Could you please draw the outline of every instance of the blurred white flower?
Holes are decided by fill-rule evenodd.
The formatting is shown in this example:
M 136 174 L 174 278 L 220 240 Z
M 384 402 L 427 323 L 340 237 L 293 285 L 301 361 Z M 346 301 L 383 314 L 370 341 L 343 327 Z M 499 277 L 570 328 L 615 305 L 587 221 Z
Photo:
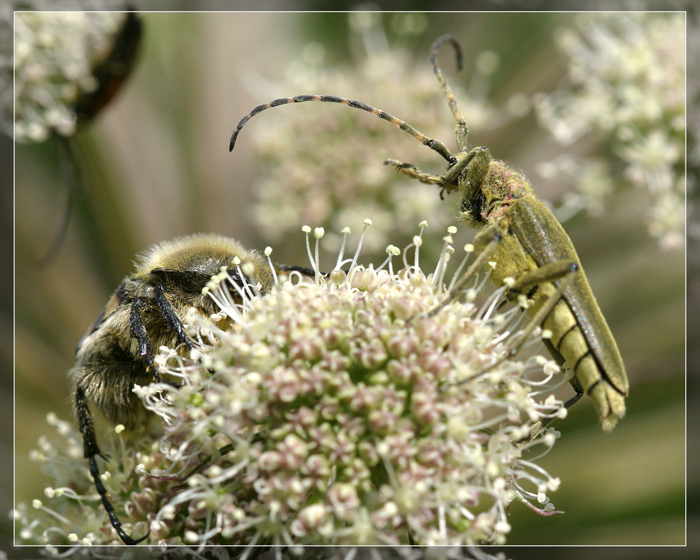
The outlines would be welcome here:
M 577 194 L 564 200 L 565 214 L 585 207 L 600 213 L 615 182 L 608 174 L 608 167 L 626 166 L 623 175 L 632 184 L 646 189 L 650 197 L 650 209 L 647 219 L 649 231 L 665 249 L 681 248 L 684 243 L 685 156 L 684 151 L 685 119 L 685 22 L 683 13 L 613 13 L 609 14 L 582 14 L 576 18 L 577 27 L 561 29 L 556 39 L 569 61 L 569 88 L 535 96 L 534 101 L 541 124 L 550 130 L 559 142 L 568 145 L 586 135 L 600 143 L 610 153 L 610 163 L 594 156 L 583 160 L 563 155 L 555 165 L 574 184 Z M 544 166 L 545 175 L 554 171 Z
M 14 137 L 21 142 L 42 142 L 53 132 L 62 136 L 71 136 L 75 131 L 80 111 L 78 103 L 97 91 L 101 85 L 100 78 L 95 72 L 109 57 L 128 17 L 125 12 L 37 12 L 21 11 L 14 14 Z M 12 58 L 2 58 L 3 107 L 7 129 L 12 113 Z M 128 54 L 124 60 L 116 61 L 117 72 L 128 72 L 127 64 Z M 99 108 L 104 99 L 87 109 L 89 113 Z M 131 33 L 139 33 L 133 27 Z M 10 11 L 5 18 L 12 17 Z
M 375 222 L 372 238 L 367 240 L 367 251 L 379 252 L 396 236 L 411 236 L 413 225 L 423 218 L 432 223 L 451 223 L 454 219 L 454 210 L 425 185 L 415 187 L 382 163 L 387 157 L 412 162 L 422 169 L 436 169 L 445 164 L 439 156 L 387 122 L 358 110 L 318 103 L 315 107 L 280 107 L 248 124 L 240 142 L 251 141 L 262 173 L 251 188 L 258 198 L 254 210 L 259 229 L 270 243 L 282 242 L 299 224 L 313 221 L 331 229 L 334 223 L 353 223 L 356 216 L 372 215 Z M 264 102 L 276 95 L 327 94 L 347 97 L 360 85 L 366 94 L 358 100 L 391 113 L 427 135 L 443 138 L 454 138 L 454 122 L 428 62 L 427 51 L 418 58 L 404 47 L 390 46 L 381 23 L 383 17 L 389 17 L 389 27 L 416 34 L 426 28 L 422 14 L 398 14 L 387 16 L 378 13 L 354 12 L 348 15 L 351 29 L 364 47 L 367 56 L 347 66 L 327 66 L 324 46 L 312 42 L 300 49 L 300 56 L 289 65 L 277 84 L 257 88 L 255 94 Z M 451 85 L 473 132 L 496 128 L 529 110 L 529 103 L 521 96 L 508 100 L 505 108 L 493 107 L 488 101 L 490 79 L 500 63 L 496 52 L 486 51 L 477 54 L 475 69 L 467 88 L 460 87 L 461 77 Z M 448 72 L 455 72 L 454 52 L 446 48 L 440 55 L 441 66 Z M 325 245 L 337 250 L 338 238 Z M 250 83 L 260 83 L 260 77 L 251 76 Z

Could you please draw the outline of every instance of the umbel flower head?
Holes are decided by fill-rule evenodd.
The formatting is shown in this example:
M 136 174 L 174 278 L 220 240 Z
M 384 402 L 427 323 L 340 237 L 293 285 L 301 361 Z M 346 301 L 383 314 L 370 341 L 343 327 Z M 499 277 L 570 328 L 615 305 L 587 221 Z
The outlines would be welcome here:
M 483 305 L 474 303 L 485 277 L 459 301 L 452 301 L 432 317 L 429 313 L 445 298 L 451 237 L 447 236 L 439 265 L 431 274 L 419 269 L 420 234 L 403 254 L 403 267 L 396 272 L 392 260 L 402 253 L 395 247 L 388 247 L 389 258 L 379 267 L 357 265 L 359 251 L 346 261 L 341 253 L 332 272 L 322 275 L 317 257 L 311 254 L 314 274 L 291 273 L 266 294 L 260 295 L 251 268 L 242 262 L 237 275 L 224 270 L 206 288 L 221 310 L 210 318 L 188 315 L 188 328 L 200 345 L 187 359 L 164 347 L 158 357 L 161 375 L 181 380 L 179 386 L 162 382 L 134 388 L 146 407 L 165 420 L 162 436 L 127 441 L 122 433 L 100 442 L 111 457 L 102 476 L 126 531 L 135 536 L 151 531 L 146 543 L 164 545 L 397 545 L 413 543 L 428 545 L 468 545 L 489 542 L 503 543 L 510 529 L 506 510 L 516 498 L 542 514 L 554 513 L 547 496 L 560 482 L 523 456 L 535 446 L 552 447 L 555 434 L 528 443 L 532 424 L 546 417 L 565 414 L 561 401 L 537 396 L 550 391 L 557 364 L 536 355 L 521 361 L 505 357 L 524 316 L 519 306 L 502 313 L 495 311 L 503 294 L 497 290 Z M 81 452 L 80 436 L 66 424 L 53 419 L 68 443 L 43 442 L 37 457 L 57 480 L 47 502 L 35 504 L 41 515 L 20 504 L 16 511 L 22 540 L 48 544 L 120 544 L 91 483 Z M 315 254 L 324 231 L 316 229 L 316 241 Z M 241 286 L 232 279 L 254 279 Z
M 70 136 L 75 132 L 78 118 L 91 116 L 109 99 L 128 72 L 136 44 L 126 44 L 127 40 L 137 43 L 140 35 L 140 25 L 134 16 L 123 12 L 83 12 L 16 12 L 14 19 L 15 41 L 14 74 L 15 80 L 14 108 L 15 138 L 21 142 L 43 142 L 52 132 L 62 136 Z M 12 58 L 1 60 L 2 101 L 6 125 L 12 120 L 8 117 L 12 112 Z M 89 98 L 103 86 L 99 81 L 117 78 L 99 100 Z M 123 4 L 111 2 L 100 7 L 123 9 Z M 113 53 L 120 58 L 110 65 L 108 59 Z

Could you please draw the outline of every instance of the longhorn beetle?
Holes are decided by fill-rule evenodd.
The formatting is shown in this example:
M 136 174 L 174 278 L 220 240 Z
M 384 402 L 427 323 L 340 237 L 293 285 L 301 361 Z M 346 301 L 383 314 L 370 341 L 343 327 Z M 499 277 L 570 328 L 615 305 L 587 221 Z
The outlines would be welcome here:
M 590 394 L 603 429 L 609 432 L 624 415 L 628 384 L 624 366 L 615 341 L 594 297 L 572 243 L 562 226 L 547 207 L 538 200 L 529 182 L 523 174 L 492 158 L 486 147 L 467 148 L 468 127 L 437 62 L 437 54 L 443 44 L 450 43 L 455 49 L 458 71 L 462 68 L 461 46 L 452 35 L 437 38 L 431 47 L 429 60 L 455 120 L 458 152 L 453 155 L 442 142 L 426 136 L 403 121 L 381 110 L 355 100 L 329 95 L 304 95 L 278 99 L 256 107 L 241 119 L 231 138 L 229 148 L 233 150 L 238 134 L 250 118 L 267 109 L 291 103 L 317 101 L 343 104 L 372 113 L 405 131 L 442 156 L 448 162 L 445 172 L 439 175 L 423 172 L 414 165 L 390 159 L 383 163 L 395 166 L 396 170 L 420 181 L 439 186 L 441 199 L 445 192 L 459 191 L 462 197 L 459 216 L 471 226 L 482 229 L 476 236 L 474 244 L 481 254 L 443 303 L 430 313 L 435 313 L 448 302 L 457 297 L 465 284 L 482 264 L 490 260 L 497 262 L 489 277 L 497 287 L 507 284 L 506 298 L 512 300 L 522 293 L 534 301 L 527 311 L 532 318 L 529 331 L 541 324 L 544 344 L 559 365 L 568 365 L 573 372 L 571 383 L 577 393 L 565 404 L 568 409 L 585 393 Z M 532 438 L 536 436 L 547 423 L 542 423 L 533 427 Z M 510 356 L 518 351 L 522 343 L 510 349 Z

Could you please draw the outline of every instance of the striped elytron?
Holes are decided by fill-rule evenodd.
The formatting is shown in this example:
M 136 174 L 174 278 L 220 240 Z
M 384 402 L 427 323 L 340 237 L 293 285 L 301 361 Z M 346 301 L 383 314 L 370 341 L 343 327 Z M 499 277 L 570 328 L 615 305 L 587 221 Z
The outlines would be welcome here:
M 249 119 L 264 110 L 291 103 L 317 101 L 343 104 L 372 113 L 406 131 L 447 160 L 447 169 L 440 175 L 425 173 L 413 165 L 393 160 L 385 160 L 399 171 L 423 182 L 439 185 L 440 193 L 458 191 L 462 196 L 460 217 L 472 227 L 482 228 L 473 243 L 482 253 L 445 301 L 459 296 L 459 291 L 485 261 L 491 260 L 497 263 L 489 275 L 496 286 L 508 285 L 507 298 L 512 300 L 522 293 L 534 301 L 528 312 L 532 318 L 531 328 L 538 324 L 549 336 L 543 340 L 554 359 L 561 365 L 567 364 L 574 373 L 571 382 L 577 394 L 566 403 L 568 408 L 585 393 L 591 396 L 604 431 L 611 430 L 624 415 L 628 384 L 624 366 L 615 341 L 593 295 L 571 240 L 553 214 L 537 198 L 528 179 L 502 162 L 492 159 L 486 147 L 467 148 L 468 127 L 437 63 L 437 54 L 442 44 L 449 43 L 455 48 L 458 70 L 462 62 L 461 48 L 455 38 L 449 35 L 438 38 L 433 44 L 430 53 L 430 62 L 456 122 L 456 143 L 459 151 L 453 155 L 443 143 L 426 136 L 403 121 L 379 109 L 351 99 L 327 95 L 304 95 L 279 99 L 256 107 L 240 121 L 230 140 L 230 151 L 234 146 L 239 132 Z M 544 426 L 539 425 L 533 433 L 533 438 Z

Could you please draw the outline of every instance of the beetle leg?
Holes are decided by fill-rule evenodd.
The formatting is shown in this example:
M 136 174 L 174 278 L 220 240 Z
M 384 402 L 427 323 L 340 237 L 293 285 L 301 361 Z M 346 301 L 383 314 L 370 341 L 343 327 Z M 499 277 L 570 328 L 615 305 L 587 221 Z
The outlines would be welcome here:
M 575 391 L 575 395 L 568 400 L 565 404 L 565 407 L 567 410 L 577 402 L 585 393 L 582 385 L 578 378 L 574 376 L 571 378 L 570 383 Z M 546 426 L 553 419 L 548 419 L 544 425 Z
M 570 285 L 579 269 L 575 262 L 559 262 L 549 263 L 534 270 L 523 274 L 515 282 L 515 286 L 519 286 L 518 292 L 528 286 L 536 287 L 543 282 L 552 282 L 557 279 L 561 279 L 554 294 L 548 298 L 532 317 L 526 328 L 516 335 L 520 338 L 499 361 L 515 356 L 527 341 L 534 329 L 541 325 L 562 297 L 566 288 Z
M 519 276 L 509 290 L 507 296 L 511 300 L 515 294 L 522 293 L 529 290 L 529 296 L 537 286 L 544 282 L 551 282 L 561 279 L 556 291 L 542 306 L 532 318 L 525 330 L 520 333 L 520 340 L 505 356 L 512 355 L 518 352 L 536 326 L 541 325 L 554 307 L 560 300 L 566 288 L 573 280 L 578 269 L 578 265 L 571 261 L 560 261 L 546 264 L 534 270 L 529 271 Z M 551 417 L 539 421 L 532 426 L 527 443 L 535 441 L 555 418 Z M 577 376 L 572 376 L 570 382 L 575 391 L 575 395 L 568 400 L 564 405 L 567 410 L 577 402 L 584 394 L 584 390 Z M 555 346 L 548 339 L 543 339 L 545 345 L 557 363 L 561 366 L 565 366 L 565 361 Z
M 535 288 L 539 285 L 545 282 L 553 282 L 574 273 L 572 267 L 575 263 L 572 261 L 557 261 L 545 264 L 535 269 L 524 272 L 517 277 L 506 293 L 506 298 L 511 301 L 516 295 L 526 293 L 528 297 L 532 297 L 532 292 L 531 288 Z
M 555 418 L 553 417 L 548 417 L 537 422 L 531 427 L 530 434 L 526 441 L 522 439 L 522 443 L 528 444 L 538 438 Z M 585 393 L 583 387 L 578 379 L 574 376 L 569 380 L 575 391 L 575 395 L 568 400 L 564 405 L 567 410 L 579 401 Z
M 443 191 L 451 192 L 461 187 L 460 179 L 467 168 L 466 184 L 471 185 L 471 189 L 478 189 L 486 178 L 490 167 L 491 159 L 489 149 L 482 147 L 476 147 L 466 154 L 462 152 L 451 159 L 445 172 L 441 176 L 424 172 L 412 164 L 403 162 L 393 159 L 384 160 L 384 165 L 393 165 L 397 171 L 405 174 L 424 183 L 436 184 L 442 187 L 440 195 L 442 199 Z
M 383 165 L 393 165 L 396 169 L 397 172 L 403 173 L 424 183 L 433 184 L 444 186 L 445 182 L 443 176 L 436 175 L 424 172 L 419 169 L 413 164 L 401 162 L 393 159 L 386 159 Z
M 545 319 L 560 300 L 565 290 L 573 280 L 578 269 L 578 264 L 565 261 L 566 267 L 555 266 L 551 271 L 547 265 L 541 267 L 547 274 L 544 279 L 538 276 L 539 280 L 534 283 L 528 273 L 525 274 L 525 280 L 520 280 L 523 285 L 538 284 L 545 281 L 550 281 L 554 279 L 563 277 L 559 283 L 554 294 L 548 298 L 532 317 L 525 328 L 513 337 L 517 341 L 507 351 L 504 355 L 476 374 L 461 381 L 458 383 L 465 383 L 485 374 L 505 361 L 514 357 L 528 341 L 532 333 Z M 567 271 L 561 270 L 568 267 Z M 483 233 L 489 231 L 484 229 Z
M 466 285 L 490 257 L 494 252 L 502 238 L 502 234 L 500 230 L 497 226 L 491 226 L 479 232 L 474 241 L 475 247 L 480 250 L 480 254 L 455 285 L 451 288 L 443 301 L 428 313 L 428 317 L 433 317 L 442 309 L 447 305 L 458 298 L 463 291 Z

